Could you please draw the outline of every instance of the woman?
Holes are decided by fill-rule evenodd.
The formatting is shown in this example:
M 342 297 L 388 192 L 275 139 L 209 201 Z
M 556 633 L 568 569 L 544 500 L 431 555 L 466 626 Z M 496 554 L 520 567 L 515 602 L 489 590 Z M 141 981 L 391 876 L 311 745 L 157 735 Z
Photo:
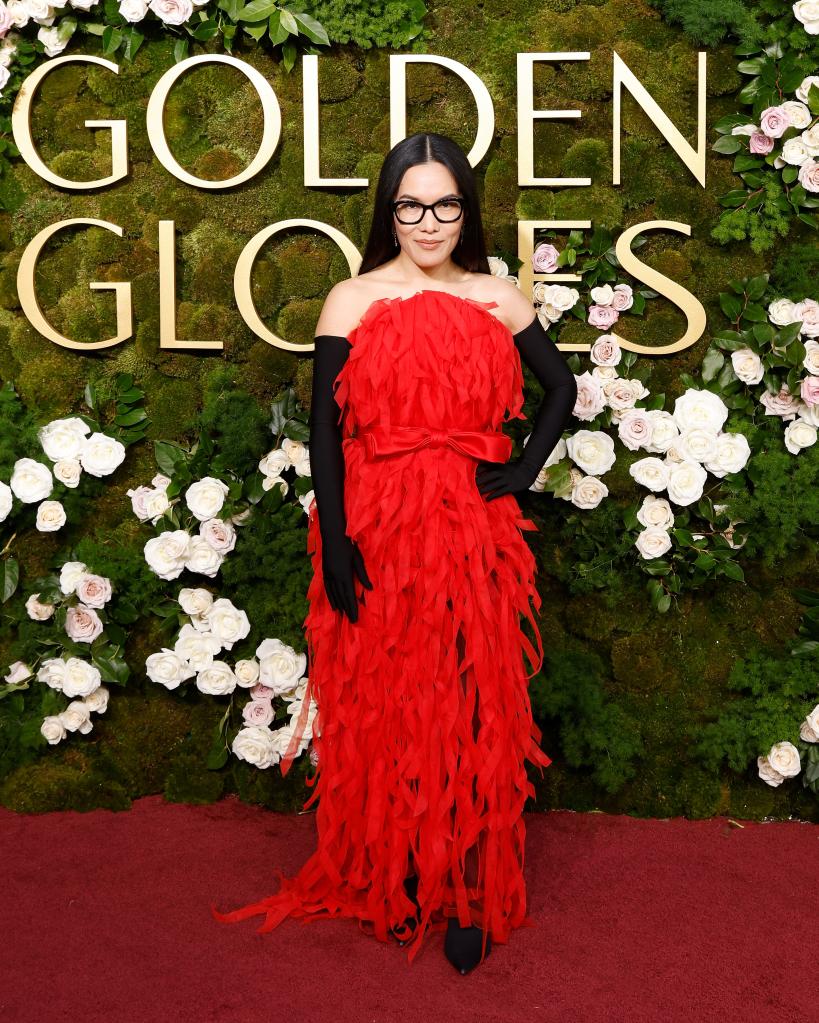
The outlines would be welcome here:
M 308 592 L 309 695 L 315 697 L 316 788 L 318 848 L 294 878 L 282 877 L 279 893 L 216 919 L 231 922 L 264 912 L 266 932 L 286 917 L 350 916 L 381 940 L 411 941 L 410 963 L 427 931 L 445 930 L 444 953 L 462 974 L 473 968 L 513 928 L 534 922 L 525 914 L 523 803 L 534 792 L 523 761 L 549 766 L 531 711 L 526 680 L 542 666 L 542 644 L 530 603 L 539 610 L 534 558 L 520 531 L 537 527 L 522 516 L 514 494 L 529 489 L 561 436 L 576 401 L 576 380 L 519 288 L 489 271 L 474 177 L 464 151 L 446 136 L 423 132 L 398 143 L 386 157 L 378 181 L 371 229 L 359 275 L 331 288 L 316 328 L 310 450 L 315 499 L 309 515 L 308 546 L 314 573 Z M 546 391 L 522 454 L 510 462 L 512 444 L 500 424 L 523 414 L 521 355 Z M 302 736 L 296 733 L 282 764 L 285 772 Z M 536 651 L 521 626 L 525 614 L 538 645 Z M 534 669 L 526 675 L 523 652 Z

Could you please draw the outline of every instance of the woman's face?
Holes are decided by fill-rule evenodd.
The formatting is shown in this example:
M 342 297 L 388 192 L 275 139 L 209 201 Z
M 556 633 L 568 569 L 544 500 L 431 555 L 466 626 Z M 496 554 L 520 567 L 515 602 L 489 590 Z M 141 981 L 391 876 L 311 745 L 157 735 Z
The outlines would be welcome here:
M 417 264 L 425 269 L 431 269 L 448 260 L 459 241 L 465 217 L 453 200 L 462 196 L 455 180 L 448 168 L 439 162 L 428 162 L 413 166 L 406 171 L 392 200 L 396 201 L 432 204 L 444 200 L 451 200 L 436 209 L 442 217 L 458 217 L 454 221 L 440 222 L 431 209 L 424 210 L 422 220 L 411 224 L 399 222 L 398 215 L 402 216 L 404 220 L 415 219 L 421 211 L 420 207 L 409 205 L 393 214 L 393 226 L 401 249 Z

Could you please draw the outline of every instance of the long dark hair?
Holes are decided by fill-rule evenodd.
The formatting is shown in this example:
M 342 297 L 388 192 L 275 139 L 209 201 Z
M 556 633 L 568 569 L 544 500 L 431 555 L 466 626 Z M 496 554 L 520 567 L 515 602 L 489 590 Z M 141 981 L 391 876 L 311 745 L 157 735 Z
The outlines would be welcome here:
M 479 203 L 473 170 L 464 152 L 458 144 L 449 137 L 435 133 L 417 133 L 396 144 L 387 155 L 381 169 L 376 190 L 371 226 L 358 274 L 365 273 L 387 262 L 396 256 L 400 247 L 393 239 L 393 213 L 390 205 L 406 170 L 415 165 L 434 161 L 444 164 L 450 171 L 464 200 L 464 230 L 451 255 L 452 261 L 468 272 L 491 273 L 487 256 Z

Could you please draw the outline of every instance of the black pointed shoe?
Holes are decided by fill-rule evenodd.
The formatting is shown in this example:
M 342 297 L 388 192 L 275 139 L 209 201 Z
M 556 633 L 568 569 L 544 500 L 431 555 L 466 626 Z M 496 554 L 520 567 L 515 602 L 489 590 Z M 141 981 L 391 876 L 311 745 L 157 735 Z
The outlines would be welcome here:
M 400 947 L 404 947 L 411 938 L 418 924 L 418 919 L 417 914 L 413 914 L 405 919 L 402 925 L 390 929 L 390 933 L 396 940 Z M 419 880 L 417 875 L 411 874 L 404 879 L 404 886 L 408 896 L 415 903 L 417 910 L 421 910 L 417 898 L 417 893 Z
M 461 927 L 457 917 L 449 917 L 444 945 L 445 956 L 462 975 L 466 974 L 481 962 L 482 929 L 474 925 L 466 927 Z M 491 952 L 491 938 L 487 934 L 486 945 L 486 957 Z

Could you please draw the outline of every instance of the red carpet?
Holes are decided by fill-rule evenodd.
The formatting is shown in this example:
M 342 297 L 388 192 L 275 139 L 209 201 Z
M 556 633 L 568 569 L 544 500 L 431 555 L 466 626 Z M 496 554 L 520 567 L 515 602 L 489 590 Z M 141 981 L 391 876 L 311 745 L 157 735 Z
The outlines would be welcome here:
M 461 977 L 443 957 L 442 935 L 437 933 L 410 967 L 401 948 L 367 936 L 350 920 L 287 921 L 268 935 L 254 933 L 262 917 L 227 926 L 211 919 L 209 901 L 224 911 L 272 892 L 275 866 L 293 873 L 315 846 L 314 815 L 278 815 L 229 798 L 210 806 L 177 805 L 154 796 L 135 801 L 132 811 L 19 815 L 0 807 L 0 861 L 3 877 L 0 1018 L 5 1023 L 164 1023 L 171 1020 L 195 1023 L 417 1023 L 523 1023 L 723 1021 L 786 1023 L 816 1019 L 816 957 L 811 926 L 819 860 L 819 828 L 796 822 L 730 824 L 727 819 L 661 821 L 568 812 L 527 815 L 526 880 L 535 927 L 519 929 L 471 974 Z

